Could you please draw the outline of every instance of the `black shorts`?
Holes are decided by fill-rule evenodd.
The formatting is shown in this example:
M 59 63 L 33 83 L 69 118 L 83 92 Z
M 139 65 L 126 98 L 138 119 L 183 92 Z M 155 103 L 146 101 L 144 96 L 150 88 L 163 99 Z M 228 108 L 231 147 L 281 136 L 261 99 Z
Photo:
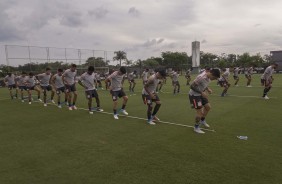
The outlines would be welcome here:
M 224 87 L 230 84 L 226 81 L 219 81 L 219 85 L 222 87 Z
M 52 87 L 50 85 L 46 86 L 41 86 L 43 85 L 40 86 L 43 91 L 51 91 L 52 89 Z
M 35 89 L 35 85 L 33 86 L 27 87 L 28 92 L 30 90 L 34 90 Z
M 122 89 L 118 91 L 111 91 L 111 93 L 113 101 L 117 101 L 117 99 L 122 97 L 126 96 L 125 91 L 124 93 L 123 89 Z
M 251 75 L 249 74 L 245 74 L 246 79 L 247 78 L 251 78 Z
M 76 87 L 74 83 L 73 85 L 66 85 L 66 91 L 67 93 L 74 92 L 76 91 Z
M 62 92 L 63 93 L 65 93 L 65 89 L 66 91 L 65 87 L 61 87 L 56 89 L 56 93 L 59 94 Z
M 16 89 L 16 84 L 12 84 L 14 85 L 8 85 L 8 89 L 11 90 L 12 89 Z
M 184 77 L 186 77 L 186 79 L 190 79 L 191 77 L 192 76 L 188 75 Z
M 21 91 L 26 90 L 27 90 L 27 87 L 25 86 L 19 86 L 19 88 Z
M 131 83 L 135 83 L 135 80 L 133 79 L 128 81 Z
M 233 76 L 234 80 L 238 80 L 240 78 L 237 76 Z
M 97 80 L 97 83 L 101 83 L 101 80 Z
M 150 105 L 154 102 L 160 101 L 159 97 L 157 96 L 159 95 L 153 94 L 155 95 L 155 99 L 151 99 L 150 95 L 142 94 L 142 98 L 145 99 L 146 104 Z
M 199 109 L 203 108 L 201 107 L 209 103 L 208 100 L 209 99 L 204 98 L 201 96 L 197 96 L 189 95 L 190 105 L 191 103 L 191 108 Z
M 173 83 L 172 81 L 173 85 L 180 85 L 179 82 L 180 81 L 173 81 Z
M 271 84 L 272 84 L 272 80 L 269 80 L 261 79 L 261 85 L 266 87 L 267 86 Z
M 96 90 L 88 90 L 90 91 L 85 91 L 85 94 L 87 99 L 94 98 L 99 98 L 98 94 Z

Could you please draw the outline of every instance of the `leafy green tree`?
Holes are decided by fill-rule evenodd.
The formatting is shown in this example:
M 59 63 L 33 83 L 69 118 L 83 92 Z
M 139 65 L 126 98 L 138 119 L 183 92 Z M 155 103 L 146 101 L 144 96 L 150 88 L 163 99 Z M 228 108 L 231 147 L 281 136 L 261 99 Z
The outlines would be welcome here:
M 113 60 L 118 60 L 120 62 L 119 64 L 121 67 L 121 61 L 124 60 L 128 59 L 127 58 L 126 53 L 123 51 L 116 51 L 114 52 L 115 56 L 114 55 Z

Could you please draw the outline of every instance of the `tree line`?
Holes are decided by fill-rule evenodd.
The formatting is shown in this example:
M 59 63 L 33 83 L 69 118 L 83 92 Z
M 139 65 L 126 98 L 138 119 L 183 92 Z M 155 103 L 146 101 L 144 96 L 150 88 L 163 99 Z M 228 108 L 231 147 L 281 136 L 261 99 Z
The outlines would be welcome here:
M 113 64 L 101 57 L 90 57 L 82 64 L 78 65 L 78 68 L 85 68 L 91 65 L 97 67 L 118 67 L 124 65 L 129 67 L 148 68 L 154 68 L 159 67 L 172 68 L 177 69 L 186 70 L 192 67 L 192 56 L 188 56 L 186 52 L 172 52 L 170 51 L 162 52 L 160 57 L 151 57 L 144 60 L 139 59 L 135 61 L 127 59 L 126 52 L 122 51 L 116 51 L 113 60 L 118 61 Z M 265 68 L 271 61 L 270 55 L 261 56 L 260 53 L 253 55 L 248 54 L 250 53 L 244 53 L 240 55 L 232 54 L 227 54 L 223 53 L 219 55 L 201 51 L 200 54 L 200 68 L 209 67 L 227 68 L 236 66 L 245 67 L 251 66 Z M 66 63 L 62 61 L 58 61 L 54 62 L 36 63 L 32 62 L 17 66 L 0 65 L 0 72 L 4 76 L 8 71 L 12 72 L 17 71 L 38 71 L 42 72 L 47 67 L 54 69 L 60 68 L 64 69 L 68 68 L 71 63 Z

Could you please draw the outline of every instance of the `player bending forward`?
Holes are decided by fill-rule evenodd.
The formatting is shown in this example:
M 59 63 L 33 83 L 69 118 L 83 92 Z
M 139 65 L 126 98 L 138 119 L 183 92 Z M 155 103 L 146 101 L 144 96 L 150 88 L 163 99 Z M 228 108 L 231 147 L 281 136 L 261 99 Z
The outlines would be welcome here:
M 212 93 L 212 91 L 208 86 L 211 80 L 215 80 L 219 78 L 220 77 L 220 73 L 219 69 L 212 69 L 209 71 L 201 74 L 197 76 L 197 77 L 192 83 L 190 86 L 189 97 L 191 105 L 191 107 L 195 109 L 196 110 L 196 114 L 194 130 L 197 133 L 204 134 L 202 133 L 206 133 L 199 128 L 201 124 L 208 128 L 210 126 L 206 123 L 205 119 L 207 115 L 211 108 L 210 104 L 208 100 L 208 94 L 205 92 Z

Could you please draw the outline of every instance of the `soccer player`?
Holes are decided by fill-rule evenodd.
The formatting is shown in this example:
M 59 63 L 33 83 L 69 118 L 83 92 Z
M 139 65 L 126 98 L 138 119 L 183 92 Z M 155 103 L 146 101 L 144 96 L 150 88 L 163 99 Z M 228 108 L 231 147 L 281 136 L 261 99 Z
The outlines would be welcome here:
M 253 71 L 253 67 L 251 65 L 245 72 L 245 76 L 247 80 L 247 86 L 245 87 L 253 87 L 250 85 L 251 83 Z
M 17 98 L 18 91 L 15 80 L 15 75 L 11 73 L 7 73 L 9 74 L 4 78 L 4 80 L 7 84 L 10 94 L 12 100 L 15 96 Z M 15 95 L 13 95 L 13 89 L 15 89 Z
M 51 99 L 52 103 L 55 103 L 53 99 L 54 97 L 54 91 L 53 91 L 51 86 L 50 84 L 51 74 L 51 70 L 50 68 L 46 68 L 46 69 L 45 73 L 39 74 L 36 76 L 40 83 L 41 90 L 43 91 L 44 97 L 44 101 L 43 99 L 44 105 L 45 108 L 47 105 L 47 91 L 51 91 Z
M 104 89 L 102 88 L 102 83 L 101 83 L 101 76 L 99 72 L 98 72 L 95 74 L 95 80 L 96 80 L 96 83 L 97 83 L 95 86 L 96 86 L 97 89 L 98 87 L 102 89 Z M 97 85 L 97 84 L 99 84 Z
M 143 90 L 142 91 L 142 96 L 144 96 L 145 97 L 147 106 L 148 106 L 147 111 L 147 116 L 148 120 L 147 123 L 151 125 L 155 125 L 156 124 L 152 121 L 159 121 L 159 120 L 156 115 L 160 108 L 161 104 L 161 102 L 159 98 L 156 93 L 156 89 L 160 79 L 162 79 L 166 77 L 166 73 L 165 70 L 160 70 L 156 72 L 156 73 L 149 77 L 147 82 L 144 86 Z M 153 102 L 157 103 L 156 104 L 154 108 L 154 111 L 153 108 Z M 153 109 L 153 113 L 152 112 L 152 111 Z
M 16 81 L 18 87 L 21 92 L 21 98 L 22 102 L 24 102 L 24 98 L 23 94 L 24 90 L 26 91 L 27 89 L 25 84 L 26 76 L 27 73 L 26 72 L 22 72 L 22 74 L 20 76 L 16 77 L 15 81 Z
M 121 98 L 122 96 L 123 100 L 123 104 L 121 110 L 119 111 L 125 115 L 129 115 L 128 114 L 125 109 L 128 99 L 128 98 L 123 90 L 123 88 L 122 86 L 124 81 L 124 77 L 126 73 L 126 68 L 121 66 L 119 70 L 114 72 L 109 76 L 107 78 L 105 82 L 111 81 L 110 91 L 112 96 L 113 104 L 114 119 L 120 119 L 118 118 L 117 107 L 118 102 L 117 104 L 118 97 Z
M 67 104 L 67 96 L 65 87 L 62 77 L 63 70 L 62 69 L 58 69 L 57 72 L 57 74 L 53 75 L 51 79 L 51 84 L 53 88 L 54 92 L 56 92 L 57 96 L 57 101 L 59 109 L 60 108 L 62 108 L 62 105 L 60 100 L 61 98 L 61 93 L 64 93 L 65 97 L 65 104 Z
M 233 84 L 237 87 L 238 87 L 239 77 L 239 71 L 242 70 L 238 67 L 234 67 L 233 72 L 233 77 L 235 81 L 235 84 Z
M 70 68 L 71 69 L 64 70 L 66 71 L 62 74 L 62 78 L 66 88 L 66 92 L 68 97 L 69 110 L 77 110 L 77 107 L 75 105 L 77 97 L 77 93 L 75 83 L 75 79 L 77 72 L 76 67 L 78 67 L 74 64 L 72 64 Z M 72 94 L 70 93 L 73 93 L 73 100 L 72 98 Z
M 145 71 L 143 72 L 141 76 L 143 81 L 143 85 L 145 85 L 148 79 L 149 73 L 149 69 L 145 69 Z
M 206 117 L 211 108 L 210 104 L 208 100 L 208 94 L 205 92 L 212 93 L 212 91 L 208 86 L 211 80 L 215 80 L 219 78 L 220 77 L 220 73 L 219 69 L 212 69 L 209 71 L 201 74 L 197 76 L 190 86 L 189 97 L 192 109 L 193 108 L 195 108 L 196 112 L 195 124 L 194 131 L 201 134 L 206 133 L 199 128 L 201 124 L 205 126 L 205 127 L 209 127 L 209 126 L 206 122 Z
M 108 90 L 108 87 L 111 86 L 111 81 L 110 80 L 106 82 L 106 79 L 105 82 L 106 90 Z M 107 75 L 106 73 L 106 78 L 114 72 L 113 68 L 112 70 L 111 68 L 108 73 Z
M 192 69 L 188 69 L 186 72 L 185 77 L 187 80 L 186 85 L 190 85 L 191 77 L 191 73 Z
M 159 79 L 158 85 L 157 85 L 156 89 L 156 93 L 162 92 L 162 90 L 161 90 L 163 86 L 165 79 L 163 78 L 164 79 Z
M 179 93 L 180 91 L 180 86 L 178 78 L 179 78 L 179 71 L 174 71 L 173 73 L 172 71 L 171 79 L 172 77 L 172 82 L 174 89 L 173 93 L 175 96 L 176 92 Z
M 88 71 L 82 74 L 79 81 L 78 82 L 81 86 L 85 88 L 85 91 L 86 97 L 88 100 L 88 102 L 89 114 L 93 114 L 92 103 L 92 98 L 95 98 L 97 106 L 96 111 L 103 111 L 100 107 L 100 102 L 99 97 L 97 91 L 95 87 L 95 75 L 93 74 L 94 70 L 94 68 L 93 66 L 89 66 L 88 69 Z
M 219 80 L 219 83 L 221 87 L 224 87 L 224 89 L 221 95 L 221 97 L 224 97 L 227 93 L 228 90 L 230 86 L 229 79 L 228 80 L 230 73 L 227 69 L 224 68 L 223 71 L 224 72 Z
M 137 71 L 134 71 L 128 74 L 129 89 L 130 94 L 131 93 L 134 93 L 134 90 L 136 83 L 134 79 L 135 75 L 136 75 Z
M 34 89 L 37 93 L 39 102 L 40 101 L 43 101 L 40 98 L 40 93 L 41 93 L 40 89 L 36 86 L 34 74 L 31 72 L 30 72 L 28 77 L 25 78 L 25 82 L 29 98 L 29 104 L 31 104 L 32 99 L 31 95 L 32 97 L 32 92 Z
M 267 95 L 267 94 L 270 90 L 272 86 L 272 82 L 273 80 L 272 75 L 274 71 L 278 66 L 278 65 L 279 64 L 275 63 L 267 67 L 261 77 L 261 84 L 264 85 L 265 89 L 264 87 L 263 95 L 262 97 L 267 100 L 268 99 L 270 98 Z

